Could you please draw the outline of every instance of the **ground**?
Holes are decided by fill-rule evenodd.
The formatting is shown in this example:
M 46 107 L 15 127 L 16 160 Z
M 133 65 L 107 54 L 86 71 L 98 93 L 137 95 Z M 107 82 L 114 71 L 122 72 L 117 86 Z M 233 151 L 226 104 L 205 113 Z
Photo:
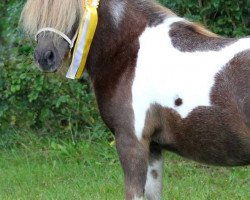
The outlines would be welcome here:
M 105 142 L 79 141 L 76 145 L 69 141 L 56 140 L 52 139 L 42 140 L 32 137 L 16 143 L 15 147 L 6 148 L 0 151 L 0 199 L 5 200 L 9 199 L 14 200 L 18 199 L 23 200 L 39 199 L 44 200 L 54 199 L 62 200 L 66 199 L 99 200 L 118 200 L 123 199 L 123 176 L 122 172 L 113 143 Z M 234 200 L 246 200 L 250 199 L 250 167 L 232 168 L 228 168 L 210 167 L 186 160 L 170 153 L 166 153 L 165 158 L 164 189 L 163 193 L 164 199 L 175 200 Z

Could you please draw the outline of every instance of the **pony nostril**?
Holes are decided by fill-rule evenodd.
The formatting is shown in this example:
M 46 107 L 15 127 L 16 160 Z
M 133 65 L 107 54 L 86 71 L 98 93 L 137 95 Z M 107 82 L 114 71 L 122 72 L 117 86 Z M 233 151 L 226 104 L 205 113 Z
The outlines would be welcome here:
M 53 51 L 48 51 L 44 53 L 44 58 L 48 63 L 49 64 L 50 64 L 54 61 L 55 57 Z
M 36 49 L 34 53 L 34 57 L 41 69 L 44 71 L 50 72 L 51 71 L 56 67 L 57 63 L 56 64 L 57 60 L 56 52 L 52 50 L 49 50 L 43 51 L 40 49 Z

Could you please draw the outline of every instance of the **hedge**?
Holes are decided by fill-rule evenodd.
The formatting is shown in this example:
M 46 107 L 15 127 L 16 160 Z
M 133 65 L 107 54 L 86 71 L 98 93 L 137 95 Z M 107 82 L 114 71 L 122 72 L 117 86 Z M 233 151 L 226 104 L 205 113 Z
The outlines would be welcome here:
M 0 29 L 1 33 L 0 38 L 0 71 L 0 135 L 11 134 L 20 130 L 31 130 L 37 134 L 58 135 L 89 139 L 105 138 L 109 137 L 109 133 L 103 125 L 99 116 L 93 94 L 87 78 L 81 81 L 66 80 L 63 76 L 57 75 L 44 75 L 34 66 L 32 57 L 34 44 L 27 38 L 25 38 L 21 31 L 17 28 L 21 8 L 24 1 L 20 0 L 0 1 Z M 167 6 L 178 14 L 194 21 L 198 21 L 204 24 L 218 34 L 229 36 L 240 36 L 249 34 L 250 20 L 249 14 L 250 0 L 242 1 L 244 0 L 214 0 L 210 1 L 200 0 L 161 0 L 161 3 Z

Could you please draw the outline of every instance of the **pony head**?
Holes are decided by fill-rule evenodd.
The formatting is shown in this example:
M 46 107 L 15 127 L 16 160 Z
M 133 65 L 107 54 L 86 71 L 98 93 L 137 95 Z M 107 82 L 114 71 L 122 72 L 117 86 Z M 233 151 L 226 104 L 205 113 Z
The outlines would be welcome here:
M 63 64 L 69 53 L 72 46 L 70 43 L 73 39 L 77 31 L 82 13 L 82 0 L 27 0 L 22 12 L 20 21 L 25 32 L 32 37 L 37 38 L 37 45 L 34 53 L 34 57 L 39 66 L 40 69 L 45 72 L 55 72 Z

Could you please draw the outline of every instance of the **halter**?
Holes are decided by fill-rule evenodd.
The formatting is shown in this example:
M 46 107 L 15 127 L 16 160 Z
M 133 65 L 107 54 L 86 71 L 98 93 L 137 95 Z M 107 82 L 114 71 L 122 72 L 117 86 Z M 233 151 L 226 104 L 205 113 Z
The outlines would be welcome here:
M 43 32 L 52 32 L 57 34 L 67 41 L 69 44 L 70 49 L 72 49 L 74 45 L 74 37 L 72 41 L 70 39 L 67 35 L 60 31 L 53 28 L 47 27 L 45 28 L 43 28 L 38 31 L 35 37 L 35 41 L 39 40 L 38 39 L 38 35 L 42 33 Z
M 72 59 L 72 62 L 66 76 L 68 78 L 75 79 L 79 79 L 81 76 L 84 70 L 87 58 L 90 48 L 94 35 L 97 26 L 98 20 L 97 8 L 98 8 L 100 0 L 82 0 L 86 2 L 84 3 L 83 1 L 84 9 L 83 16 L 79 27 L 75 35 L 72 40 L 66 35 L 62 32 L 53 28 L 49 27 L 43 28 L 38 31 L 35 37 L 36 42 L 39 34 L 46 31 L 55 33 L 62 37 L 64 39 L 69 43 L 69 48 L 71 49 L 75 46 Z M 76 39 L 76 43 L 75 45 L 75 41 Z

